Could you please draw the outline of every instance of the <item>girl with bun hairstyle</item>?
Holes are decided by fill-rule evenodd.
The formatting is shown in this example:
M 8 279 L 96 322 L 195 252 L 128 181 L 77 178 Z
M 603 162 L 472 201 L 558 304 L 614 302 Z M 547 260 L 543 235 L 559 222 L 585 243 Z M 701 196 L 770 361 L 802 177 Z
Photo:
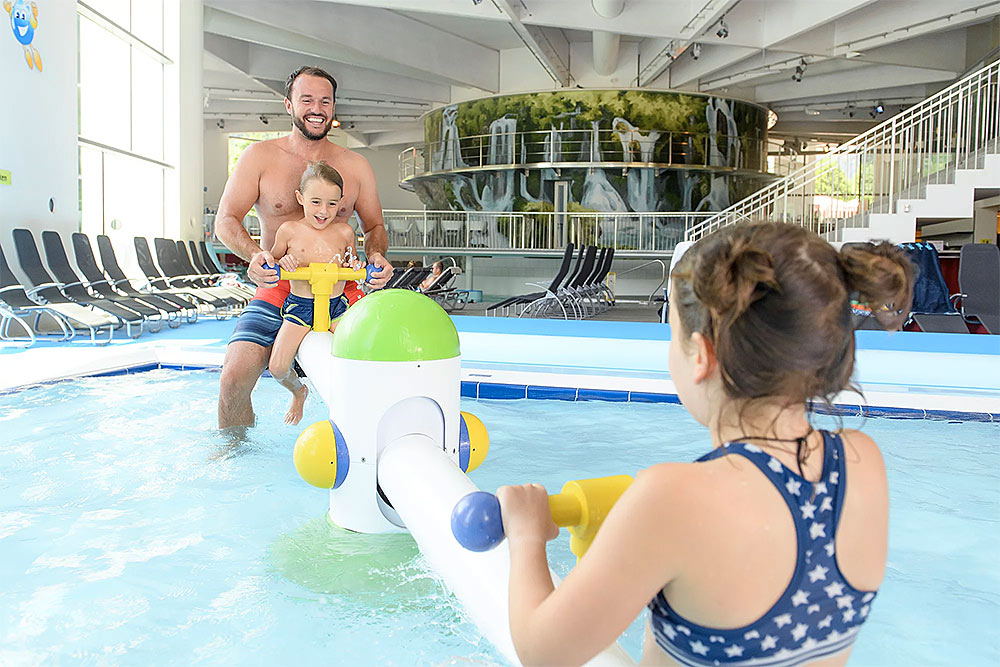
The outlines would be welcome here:
M 660 463 L 641 471 L 613 508 L 589 550 L 557 590 L 552 587 L 544 544 L 559 533 L 550 516 L 545 490 L 539 485 L 507 486 L 498 490 L 511 559 L 510 620 L 514 646 L 524 664 L 582 664 L 611 644 L 646 606 L 650 608 L 642 664 L 725 665 L 843 665 L 860 627 L 869 616 L 885 569 L 888 535 L 887 478 L 879 449 L 871 439 L 857 430 L 819 431 L 810 424 L 811 406 L 817 402 L 827 405 L 850 385 L 855 358 L 855 312 L 866 309 L 887 328 L 898 328 L 909 312 L 914 270 L 901 251 L 888 244 L 837 249 L 800 226 L 757 222 L 725 228 L 699 241 L 680 259 L 671 276 L 669 366 L 678 395 L 690 414 L 708 429 L 712 450 L 693 463 Z

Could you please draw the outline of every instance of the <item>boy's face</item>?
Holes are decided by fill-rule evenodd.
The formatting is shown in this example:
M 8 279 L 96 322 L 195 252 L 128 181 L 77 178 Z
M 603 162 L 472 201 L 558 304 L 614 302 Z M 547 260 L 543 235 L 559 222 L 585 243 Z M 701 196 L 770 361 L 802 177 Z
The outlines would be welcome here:
M 305 220 L 315 228 L 320 230 L 326 228 L 333 220 L 337 212 L 337 207 L 342 194 L 341 188 L 320 178 L 314 178 L 307 182 L 304 192 L 296 191 L 296 198 L 303 207 Z

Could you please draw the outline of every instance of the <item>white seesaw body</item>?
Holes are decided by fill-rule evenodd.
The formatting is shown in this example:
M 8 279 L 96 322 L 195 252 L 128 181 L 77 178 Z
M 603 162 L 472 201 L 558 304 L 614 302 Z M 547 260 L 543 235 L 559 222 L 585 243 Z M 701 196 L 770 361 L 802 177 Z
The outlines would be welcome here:
M 297 358 L 317 393 L 329 408 L 330 418 L 342 435 L 348 452 L 349 470 L 339 487 L 331 490 L 329 517 L 339 527 L 365 533 L 410 532 L 430 566 L 460 601 L 485 637 L 512 663 L 520 664 L 510 638 L 508 600 L 510 561 L 506 542 L 487 552 L 471 552 L 460 545 L 451 532 L 451 514 L 458 500 L 479 489 L 460 468 L 460 357 L 423 361 L 373 361 L 342 358 L 331 354 L 333 335 L 328 332 L 309 332 L 301 344 Z M 617 642 L 588 663 L 594 665 L 628 665 L 635 664 Z M 378 301 L 382 294 L 377 292 L 361 301 Z M 553 572 L 552 579 L 558 585 L 559 579 Z

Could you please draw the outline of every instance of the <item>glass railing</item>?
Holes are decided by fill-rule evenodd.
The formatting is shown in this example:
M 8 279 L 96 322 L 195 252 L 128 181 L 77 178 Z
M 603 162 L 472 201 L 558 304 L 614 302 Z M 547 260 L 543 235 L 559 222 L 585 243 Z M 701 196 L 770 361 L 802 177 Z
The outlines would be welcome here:
M 400 181 L 405 181 L 414 177 L 467 170 L 588 166 L 598 163 L 603 167 L 645 167 L 723 170 L 738 170 L 757 173 L 766 172 L 767 139 L 718 133 L 713 134 L 661 131 L 628 132 L 612 129 L 586 130 L 582 129 L 544 131 L 515 131 L 457 137 L 444 141 L 434 141 L 405 149 L 399 156 Z
M 488 251 L 561 251 L 568 243 L 612 247 L 624 255 L 643 256 L 668 254 L 691 228 L 713 214 L 707 213 L 668 212 L 664 213 L 601 213 L 426 211 L 384 210 L 383 215 L 391 249 L 440 252 L 464 249 Z

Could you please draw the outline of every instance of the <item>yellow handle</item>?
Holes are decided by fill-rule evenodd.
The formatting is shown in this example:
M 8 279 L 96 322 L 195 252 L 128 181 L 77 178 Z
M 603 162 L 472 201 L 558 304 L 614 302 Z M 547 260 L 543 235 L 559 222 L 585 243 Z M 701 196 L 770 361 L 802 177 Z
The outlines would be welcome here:
M 611 508 L 632 482 L 633 478 L 627 474 L 600 478 L 570 481 L 565 484 L 560 493 L 549 496 L 549 504 L 554 522 L 561 527 L 568 527 L 571 536 L 570 547 L 579 560 L 588 549 Z
M 365 280 L 367 276 L 364 268 L 356 270 L 322 263 L 311 263 L 307 266 L 298 268 L 294 271 L 281 270 L 280 275 L 281 279 L 290 280 L 305 280 L 310 282 L 314 298 L 314 314 L 313 331 L 328 331 L 330 327 L 329 304 L 334 284 L 341 281 L 352 280 Z

